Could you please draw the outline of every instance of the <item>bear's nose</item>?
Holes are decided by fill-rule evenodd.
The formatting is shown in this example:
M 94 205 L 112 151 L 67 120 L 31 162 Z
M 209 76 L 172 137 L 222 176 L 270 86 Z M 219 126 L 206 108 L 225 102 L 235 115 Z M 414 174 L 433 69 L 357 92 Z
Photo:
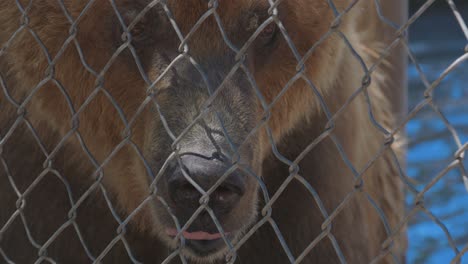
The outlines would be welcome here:
M 213 192 L 209 194 L 209 205 L 217 215 L 228 213 L 238 202 L 244 193 L 245 189 L 245 182 L 242 174 L 236 171 L 231 172 L 228 176 L 224 178 L 220 184 L 218 182 L 229 169 L 229 165 L 218 159 L 208 159 L 202 156 L 187 155 L 180 157 L 180 165 L 182 165 L 184 172 L 182 171 L 181 166 L 177 166 L 177 169 L 169 176 L 168 183 L 169 195 L 179 211 L 186 213 L 194 212 L 200 205 L 200 200 L 202 193 L 190 182 L 188 177 L 196 183 L 206 192 L 215 185 L 218 185 Z

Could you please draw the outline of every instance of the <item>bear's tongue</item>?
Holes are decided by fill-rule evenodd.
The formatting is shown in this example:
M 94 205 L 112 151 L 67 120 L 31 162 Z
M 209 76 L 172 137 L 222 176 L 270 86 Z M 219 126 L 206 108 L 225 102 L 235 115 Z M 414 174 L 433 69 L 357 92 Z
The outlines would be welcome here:
M 211 234 L 206 232 L 200 231 L 194 232 L 190 232 L 184 231 L 183 234 L 184 238 L 191 240 L 214 240 L 222 238 L 222 235 L 219 233 Z M 173 229 L 168 229 L 167 232 L 168 235 L 174 237 L 178 234 L 177 230 L 172 228 Z

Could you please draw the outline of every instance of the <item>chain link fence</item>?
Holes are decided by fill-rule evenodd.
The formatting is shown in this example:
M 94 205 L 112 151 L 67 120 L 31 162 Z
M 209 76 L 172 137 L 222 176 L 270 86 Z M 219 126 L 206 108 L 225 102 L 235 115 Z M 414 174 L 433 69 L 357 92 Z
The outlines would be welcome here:
M 467 175 L 462 171 L 450 171 L 439 179 L 434 178 L 453 161 L 453 154 L 445 151 L 452 152 L 459 148 L 451 133 L 452 129 L 447 129 L 444 125 L 440 127 L 445 117 L 456 131 L 462 145 L 466 143 L 466 124 L 462 122 L 465 109 L 457 106 L 465 100 L 466 96 L 458 96 L 456 90 L 467 90 L 457 83 L 463 82 L 463 72 L 467 70 L 463 62 L 453 70 L 433 89 L 432 99 L 438 111 L 423 107 L 407 125 L 408 137 L 408 173 L 419 190 L 424 190 L 428 183 L 435 183 L 425 192 L 424 199 L 425 205 L 438 220 L 446 226 L 439 228 L 428 215 L 421 213 L 416 213 L 414 218 L 409 222 L 410 251 L 408 261 L 416 263 L 432 263 L 449 262 L 454 256 L 455 248 L 462 249 L 466 244 L 466 232 L 457 229 L 465 222 L 464 218 L 466 194 L 466 188 L 460 182 L 461 175 Z M 432 6 L 427 9 L 412 25 L 410 29 L 410 41 L 414 59 L 409 68 L 410 81 L 409 100 L 410 104 L 409 109 L 414 109 L 421 100 L 422 92 L 427 89 L 426 81 L 432 82 L 438 80 L 443 72 L 463 55 L 463 50 L 466 45 L 466 31 L 462 19 L 466 19 L 466 3 L 458 2 L 448 4 L 436 1 Z M 425 3 L 415 2 L 412 13 Z M 446 36 L 445 42 L 438 42 L 434 37 L 437 35 L 441 37 Z M 420 124 L 427 128 L 424 132 L 418 128 Z M 458 209 L 453 210 L 449 207 L 458 205 Z M 440 21 L 436 27 L 433 21 Z M 409 195 L 408 201 L 411 205 L 412 201 Z M 439 112 L 443 113 L 444 117 L 440 117 Z M 462 264 L 467 261 L 461 259 Z M 444 132 L 438 129 L 443 128 Z
M 352 255 L 340 239 L 344 236 L 336 228 L 346 210 L 361 210 L 353 205 L 358 195 L 363 207 L 377 215 L 375 225 L 382 225 L 383 234 L 370 234 L 385 238 L 373 246 L 374 240 L 360 242 L 378 249 L 360 259 L 373 263 L 388 262 L 403 263 L 405 255 L 406 228 L 423 216 L 434 226 L 420 232 L 441 232 L 450 249 L 444 261 L 448 263 L 464 263 L 468 249 L 467 233 L 460 226 L 455 231 L 427 205 L 433 196 L 432 190 L 446 190 L 453 186 L 468 185 L 465 154 L 468 146 L 466 128 L 467 108 L 462 105 L 468 97 L 466 87 L 458 94 L 461 116 L 454 120 L 445 106 L 452 104 L 451 98 L 438 103 L 438 91 L 455 72 L 467 71 L 468 46 L 456 47 L 456 57 L 434 78 L 427 75 L 414 48 L 407 39 L 408 31 L 438 3 L 446 7 L 468 44 L 467 4 L 450 0 L 442 1 L 429 0 L 412 3 L 414 11 L 404 23 L 404 1 L 321 1 L 333 18 L 322 35 L 316 38 L 313 45 L 301 47 L 290 32 L 283 13 L 290 1 L 265 1 L 266 16 L 254 22 L 253 31 L 240 42 L 232 37 L 233 23 L 226 23 L 224 16 L 233 10 L 223 10 L 227 1 L 193 1 L 193 6 L 203 6 L 203 13 L 187 10 L 181 15 L 176 1 L 135 1 L 138 13 L 125 10 L 126 1 L 4 0 L 0 5 L 0 66 L 0 175 L 1 179 L 0 254 L 1 263 L 146 263 L 152 260 L 163 263 L 192 263 L 193 255 L 185 250 L 193 240 L 218 240 L 226 247 L 220 263 L 255 262 L 256 256 L 242 255 L 244 249 L 263 242 L 254 238 L 266 226 L 275 237 L 287 263 L 313 263 L 309 255 L 320 254 L 323 245 L 334 254 L 318 259 L 335 258 L 337 263 L 358 263 L 360 258 Z M 322 45 L 329 45 L 331 37 L 342 45 L 358 69 L 352 69 L 362 81 L 340 105 L 333 106 L 308 73 L 310 60 L 317 58 L 314 52 Z M 300 81 L 313 95 L 316 110 L 325 124 L 319 132 L 304 136 L 299 147 L 280 142 L 275 116 L 286 106 L 299 111 L 294 103 L 281 104 Z M 258 76 L 249 65 L 250 51 L 263 38 L 280 39 L 294 60 L 294 70 L 279 91 L 272 96 L 257 83 Z M 217 202 L 224 204 L 234 190 L 224 183 L 241 171 L 259 191 L 258 217 L 233 238 L 220 217 Z M 276 207 L 286 195 L 292 195 L 290 185 L 302 188 L 310 196 L 319 231 L 307 236 L 305 244 L 295 245 L 296 238 L 285 233 L 275 214 Z M 337 204 L 330 203 L 308 173 L 309 156 L 325 142 L 333 143 L 337 167 L 345 167 L 350 184 Z M 379 142 L 358 166 L 338 131 L 342 123 L 348 125 L 343 117 L 358 103 L 363 104 L 360 111 Z M 253 100 L 243 104 L 261 109 L 253 124 L 244 116 L 249 129 L 240 136 L 233 134 L 236 118 L 225 113 L 219 102 L 240 72 Z M 216 27 L 216 37 L 221 39 L 233 57 L 219 81 L 203 68 L 207 63 L 192 54 L 192 45 L 201 39 L 207 23 Z M 380 26 L 387 28 L 378 48 L 357 46 L 346 25 L 342 25 L 355 10 L 364 7 L 361 2 L 372 7 Z M 176 53 L 158 59 L 148 50 L 165 48 L 142 34 L 140 24 L 148 20 L 148 14 L 157 14 L 165 19 L 157 24 L 167 26 L 178 39 Z M 193 107 L 180 102 L 176 111 L 167 111 L 167 98 L 177 98 L 168 91 L 175 78 L 178 85 L 184 85 L 182 63 L 187 63 L 196 74 L 191 80 L 204 86 L 206 97 L 185 91 L 186 100 L 197 101 Z M 429 171 L 422 170 L 434 164 L 434 160 L 406 160 L 399 152 L 406 143 L 410 155 L 423 155 L 413 151 L 423 141 L 430 141 L 435 137 L 444 139 L 451 157 Z M 186 162 L 186 156 L 194 156 L 202 160 L 230 160 L 229 164 L 207 188 L 194 178 Z M 197 202 L 196 210 L 181 220 L 171 201 L 170 186 L 160 183 L 179 167 L 185 193 L 175 199 L 193 200 Z M 372 179 L 365 175 L 382 159 L 392 164 L 399 184 L 382 185 L 378 191 L 365 187 Z M 188 140 L 202 140 L 192 135 L 199 126 L 215 131 L 209 140 L 220 148 L 211 157 L 184 147 Z M 380 72 L 387 72 L 396 79 L 384 94 L 390 98 L 391 106 L 379 105 L 372 90 L 375 83 L 385 83 Z M 268 153 L 272 169 L 263 172 L 273 173 L 278 167 L 277 183 L 269 183 L 254 165 L 257 153 Z M 376 193 L 403 193 L 407 195 L 407 209 L 395 212 Z M 162 134 L 143 135 L 142 120 L 149 112 L 156 116 L 166 139 L 164 143 L 158 142 Z M 95 61 L 103 47 L 101 42 L 82 42 L 97 36 L 107 39 L 117 36 L 113 51 L 106 62 Z M 174 228 L 170 233 L 171 242 L 154 239 L 164 232 L 148 219 L 163 213 Z M 405 64 L 401 54 L 410 60 L 410 110 L 405 112 Z M 409 228 L 409 261 L 425 263 L 431 259 L 416 256 L 413 235 L 418 235 Z M 201 218 L 209 219 L 213 228 L 210 234 L 189 229 Z M 138 103 L 125 98 L 126 93 L 111 88 L 121 85 L 140 95 Z M 171 151 L 155 164 L 150 153 L 165 148 Z M 399 119 L 393 123 L 381 119 L 385 106 Z M 424 133 L 425 126 L 437 121 L 442 126 L 433 134 Z M 80 61 L 80 68 L 60 68 L 69 60 Z M 146 174 L 145 181 L 118 175 L 137 173 Z M 125 56 L 132 60 L 132 67 L 118 68 Z M 78 92 L 67 85 L 77 83 L 90 89 Z M 100 9 L 112 10 L 115 20 L 106 19 Z M 93 23 L 114 24 L 109 33 Z M 409 123 L 407 143 L 398 140 Z M 51 111 L 60 111 L 46 120 L 38 120 L 37 116 L 46 115 Z M 169 38 L 152 28 L 145 28 L 161 39 Z M 180 23 L 180 16 L 194 22 L 187 26 Z M 138 80 L 125 73 L 130 69 L 138 73 Z M 293 216 L 289 224 L 301 223 L 300 216 Z M 249 157 L 245 145 L 258 150 Z M 110 113 L 93 122 L 99 114 L 96 110 Z M 118 82 L 109 81 L 109 75 L 122 77 Z M 165 64 L 151 68 L 158 60 L 165 60 Z M 188 126 L 174 128 L 173 124 L 185 124 L 187 118 Z M 162 247 L 155 258 L 147 256 Z M 144 145 L 157 142 L 151 151 Z M 422 88 L 414 89 L 416 81 L 422 83 Z M 113 144 L 99 142 L 107 137 Z M 307 123 L 304 117 L 294 125 Z M 458 200 L 455 207 L 465 210 Z M 335 181 L 331 192 L 341 184 Z M 274 253 L 259 250 L 258 255 Z M 242 111 L 231 105 L 230 111 Z M 97 241 L 106 236 L 104 245 Z M 365 24 L 364 28 L 374 26 L 363 20 Z M 119 131 L 111 136 L 105 131 Z M 57 98 L 51 102 L 40 98 Z M 215 257 L 202 259 L 210 263 Z M 259 137 L 268 143 L 257 143 Z M 272 63 L 266 59 L 256 63 Z M 466 194 L 458 194 L 462 201 Z M 213 130 L 211 123 L 219 124 Z M 153 241 L 148 245 L 148 235 Z M 50 126 L 60 127 L 51 131 Z M 23 245 L 13 249 L 11 245 Z M 447 181 L 443 187 L 436 186 Z

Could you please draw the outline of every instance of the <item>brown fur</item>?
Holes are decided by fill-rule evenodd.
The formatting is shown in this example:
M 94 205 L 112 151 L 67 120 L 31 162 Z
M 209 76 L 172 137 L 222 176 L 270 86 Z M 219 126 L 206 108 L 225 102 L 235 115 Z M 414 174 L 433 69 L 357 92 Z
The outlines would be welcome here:
M 122 133 L 126 127 L 113 102 L 121 108 L 124 118 L 131 121 L 146 97 L 146 85 L 129 51 L 124 52 L 107 65 L 117 47 L 114 42 L 118 20 L 109 1 L 95 1 L 84 15 L 80 16 L 88 1 L 62 1 L 73 21 L 79 18 L 75 39 L 69 39 L 70 23 L 56 0 L 20 1 L 26 11 L 24 17 L 13 0 L 2 0 L 0 4 L 0 45 L 5 48 L 0 54 L 0 73 L 3 84 L 0 99 L 0 197 L 2 208 L 0 215 L 0 247 L 15 263 L 29 263 L 38 259 L 38 252 L 60 263 L 86 263 L 90 261 L 77 235 L 78 229 L 92 255 L 97 258 L 114 238 L 118 225 L 101 190 L 105 190 L 122 221 L 145 201 L 144 206 L 132 217 L 124 235 L 136 259 L 145 263 L 160 263 L 173 251 L 159 219 L 164 210 L 156 201 L 147 199 L 151 192 L 145 165 L 132 145 L 142 148 L 144 157 L 171 143 L 155 140 L 151 130 L 162 124 L 150 106 L 145 107 L 132 124 L 128 139 Z M 332 221 L 330 232 L 305 257 L 302 263 L 338 263 L 336 251 L 331 242 L 333 236 L 348 263 L 368 263 L 386 249 L 381 247 L 387 236 L 380 215 L 368 200 L 368 195 L 381 208 L 392 230 L 397 230 L 402 219 L 404 199 L 396 165 L 388 148 L 367 168 L 368 164 L 384 145 L 385 137 L 369 119 L 369 111 L 364 94 L 359 94 L 335 120 L 332 134 L 336 138 L 350 162 L 358 172 L 364 170 L 362 190 L 358 188 L 352 172 L 330 137 L 325 138 L 303 158 L 299 165 L 299 174 L 316 190 L 329 216 L 344 201 L 345 206 Z M 272 107 L 271 117 L 267 123 L 281 154 L 292 161 L 315 139 L 324 132 L 327 125 L 326 113 L 312 88 L 302 79 L 298 79 Z M 347 45 L 335 33 L 322 42 L 306 61 L 304 74 L 320 92 L 331 114 L 337 113 L 361 83 L 365 73 Z M 325 220 L 314 198 L 298 180 L 292 180 L 274 205 L 270 221 L 276 224 L 294 257 L 298 257 L 323 231 L 322 226 Z M 301 57 L 328 31 L 334 17 L 326 1 L 298 0 L 281 2 L 278 15 Z M 248 64 L 267 103 L 271 103 L 290 79 L 295 75 L 297 62 L 284 37 L 280 36 L 275 46 L 259 51 L 255 42 L 249 50 Z M 363 57 L 368 67 L 376 61 L 370 51 L 378 51 L 386 40 L 379 34 L 388 28 L 378 21 L 373 1 L 360 1 L 342 19 L 339 28 Z M 264 126 L 253 139 L 255 148 L 252 167 L 263 177 L 271 198 L 291 173 L 275 156 Z M 288 259 L 272 227 L 267 222 L 239 250 L 239 263 L 287 263 Z M 386 93 L 395 83 L 391 78 L 398 71 L 384 66 L 372 74 L 373 80 L 368 90 L 375 119 L 387 129 L 395 126 L 395 110 Z M 208 18 L 189 40 L 190 53 L 198 62 L 229 51 L 213 18 Z M 228 35 L 235 44 L 242 44 L 249 36 L 237 32 L 242 16 L 252 10 L 269 8 L 268 1 L 237 0 L 221 1 L 217 9 Z M 168 1 L 168 5 L 184 37 L 208 8 L 205 0 Z M 148 76 L 154 81 L 165 68 L 148 59 L 153 46 L 163 50 L 165 46 L 146 41 L 139 54 Z M 246 197 L 232 215 L 232 223 L 255 218 L 256 198 Z M 103 258 L 106 263 L 130 263 L 123 242 L 119 241 Z M 406 246 L 403 227 L 388 249 L 398 259 L 403 260 Z M 73 204 L 94 184 L 95 187 L 78 208 L 76 219 L 68 213 L 71 208 L 65 186 L 71 188 Z M 176 105 L 162 94 L 160 104 L 185 117 L 195 112 L 182 105 Z M 117 0 L 117 6 L 124 17 L 127 8 L 144 7 L 147 1 Z M 33 247 L 24 227 L 28 228 L 37 245 L 47 245 L 45 252 Z M 27 190 L 23 207 L 16 203 L 20 199 L 12 186 L 12 180 L 21 195 Z M 50 158 L 50 164 L 34 137 L 36 132 Z M 340 11 L 344 11 L 350 1 L 334 1 Z M 85 101 L 97 88 L 104 88 L 112 100 L 102 91 L 97 92 L 91 101 Z M 156 89 L 169 89 L 169 80 L 163 80 Z M 12 104 L 11 99 L 24 107 L 24 115 Z M 159 39 L 171 39 L 165 33 L 153 32 Z M 128 143 L 113 154 L 114 149 L 124 140 Z M 258 105 L 257 120 L 265 113 Z M 52 78 L 37 86 L 52 71 Z M 71 120 L 75 111 L 80 111 L 76 121 Z M 167 49 L 176 47 L 181 43 L 169 43 Z M 392 262 L 388 254 L 381 261 Z M 19 212 L 11 224 L 7 220 Z M 19 32 L 21 21 L 28 21 Z M 55 63 L 51 69 L 47 57 Z M 89 72 L 84 63 L 98 74 Z M 104 166 L 96 171 L 96 163 Z M 57 239 L 47 240 L 56 233 Z M 157 25 L 170 28 L 169 24 Z M 243 101 L 240 95 L 235 101 Z M 38 184 L 32 183 L 42 177 Z M 102 184 L 95 184 L 97 178 Z

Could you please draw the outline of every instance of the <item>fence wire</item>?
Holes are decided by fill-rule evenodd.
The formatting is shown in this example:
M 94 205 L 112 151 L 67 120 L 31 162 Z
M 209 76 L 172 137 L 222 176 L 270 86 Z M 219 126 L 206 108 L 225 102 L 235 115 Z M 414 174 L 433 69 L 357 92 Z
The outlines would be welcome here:
M 24 248 L 33 248 L 37 253 L 36 263 L 58 263 L 47 250 L 58 238 L 71 230 L 82 246 L 69 251 L 83 251 L 90 263 L 101 263 L 116 246 L 123 247 L 128 257 L 123 263 L 143 263 L 132 247 L 133 240 L 127 237 L 133 220 L 151 203 L 158 200 L 178 230 L 173 239 L 176 249 L 168 251 L 162 263 L 177 261 L 188 264 L 192 261 L 183 253 L 188 241 L 184 234 L 203 213 L 209 215 L 226 246 L 225 263 L 244 262 L 238 256 L 238 252 L 260 228 L 270 225 L 290 263 L 306 263 L 305 258 L 322 240 L 328 240 L 334 249 L 337 259 L 342 263 L 349 263 L 340 243 L 333 232 L 332 226 L 338 216 L 358 193 L 364 194 L 385 227 L 386 238 L 378 255 L 373 256 L 372 263 L 377 263 L 389 257 L 396 263 L 402 262 L 394 248 L 394 240 L 405 233 L 406 226 L 417 214 L 423 214 L 442 230 L 454 256 L 446 262 L 459 263 L 466 259 L 468 243 L 460 246 L 443 221 L 437 217 L 425 203 L 426 195 L 436 184 L 446 179 L 447 174 L 459 170 L 459 185 L 468 184 L 465 155 L 468 144 L 435 100 L 434 94 L 448 76 L 465 65 L 468 58 L 468 47 L 433 81 L 425 74 L 407 39 L 408 29 L 437 1 L 428 0 L 417 9 L 404 24 L 400 24 L 385 16 L 385 9 L 379 0 L 374 1 L 376 11 L 381 21 L 395 30 L 390 40 L 376 55 L 373 65 L 368 65 L 357 47 L 353 46 L 340 25 L 345 16 L 355 9 L 359 1 L 350 1 L 345 9 L 337 8 L 333 0 L 323 1 L 334 14 L 334 20 L 325 34 L 302 55 L 283 24 L 280 8 L 287 1 L 269 0 L 268 16 L 240 47 L 230 39 L 222 20 L 217 0 L 206 1 L 206 10 L 186 34 L 177 22 L 169 1 L 159 0 L 148 1 L 130 22 L 119 7 L 119 0 L 108 0 L 120 25 L 121 41 L 110 59 L 98 71 L 86 55 L 89 46 L 83 47 L 77 37 L 83 22 L 104 0 L 84 0 L 83 10 L 69 10 L 67 0 L 48 1 L 66 17 L 69 34 L 57 50 L 51 51 L 46 39 L 41 39 L 42 29 L 32 27 L 30 15 L 34 6 L 46 0 L 3 0 L 14 4 L 20 16 L 14 25 L 19 25 L 7 39 L 0 38 L 0 63 L 13 49 L 20 34 L 29 34 L 42 53 L 30 56 L 44 56 L 48 65 L 47 71 L 19 102 L 7 79 L 8 72 L 0 72 L 1 103 L 14 108 L 15 116 L 9 116 L 11 123 L 1 123 L 0 136 L 0 159 L 2 174 L 17 199 L 10 216 L 0 222 L 0 258 L 2 263 L 30 263 L 14 259 L 5 247 L 9 242 L 4 235 L 20 222 L 29 244 Z M 419 114 L 428 109 L 441 120 L 456 146 L 451 160 L 421 188 L 406 174 L 405 163 L 393 149 L 397 135 L 404 133 L 405 126 Z M 378 68 L 384 66 L 395 47 L 403 47 L 425 88 L 420 101 L 391 129 L 384 127 L 374 115 L 372 99 L 367 93 Z M 304 82 L 316 96 L 322 113 L 327 121 L 327 127 L 292 159 L 281 151 L 270 123 L 274 108 L 295 83 Z M 306 62 L 318 47 L 331 36 L 338 36 L 362 68 L 362 83 L 338 110 L 332 111 L 320 91 L 306 73 Z M 222 137 L 227 139 L 231 154 L 226 159 L 234 161 L 211 187 L 205 190 L 184 167 L 180 145 L 197 125 L 213 112 L 216 120 L 220 125 Z M 214 194 L 234 171 L 241 171 L 258 182 L 260 195 L 264 200 L 259 209 L 259 216 L 238 240 L 232 242 L 210 203 Z M 250 47 L 272 23 L 277 26 L 279 34 L 296 60 L 296 71 L 280 92 L 270 101 L 265 98 L 246 60 Z M 335 209 L 327 210 L 324 202 L 308 180 L 300 174 L 300 162 L 324 140 L 331 140 L 353 176 L 354 187 Z M 291 182 L 298 182 L 304 186 L 313 198 L 323 220 L 320 234 L 313 239 L 297 254 L 291 249 L 296 247 L 288 243 L 273 215 L 273 207 Z M 171 128 L 157 90 L 181 61 L 188 61 L 198 72 L 209 96 L 200 106 L 200 110 L 193 118 L 190 125 L 178 132 Z M 225 89 L 227 83 L 238 71 L 244 74 L 260 105 L 262 117 L 240 142 L 234 143 L 221 114 L 213 109 L 213 104 Z M 145 15 L 156 8 L 166 17 L 179 40 L 178 54 L 156 78 L 145 71 L 146 59 L 138 55 L 135 31 Z M 360 168 L 355 166 L 334 132 L 340 119 L 359 95 L 366 98 L 367 118 L 380 133 L 383 139 L 378 152 Z M 412 200 L 398 226 L 391 225 L 383 210 L 363 186 L 365 182 L 364 175 L 383 154 L 388 152 L 398 168 L 399 177 Z M 134 157 L 140 161 L 149 177 L 149 192 L 132 212 L 122 214 L 121 207 L 105 182 L 107 168 L 123 149 L 131 149 Z M 80 120 L 90 105 L 100 96 L 106 97 L 124 127 L 117 145 L 103 158 L 97 158 L 84 138 Z M 191 55 L 191 40 L 204 23 L 214 20 L 224 42 L 235 55 L 235 62 L 215 88 L 210 81 L 210 73 L 204 71 L 199 60 Z M 29 107 L 39 94 L 50 88 L 49 83 L 53 85 L 61 94 L 70 114 L 69 126 L 51 150 L 43 141 L 44 137 L 30 119 Z M 55 215 L 47 215 L 40 219 L 32 219 L 27 216 L 27 205 L 36 189 L 44 187 L 42 181 L 52 175 L 56 178 L 67 195 L 68 212 L 61 225 L 44 241 L 37 239 L 37 229 L 46 224 Z M 145 85 L 143 92 L 146 96 L 131 117 L 106 86 L 106 76 L 125 52 L 130 53 Z M 261 130 L 265 131 L 274 158 L 290 169 L 276 192 L 269 192 L 262 176 L 241 162 L 241 148 Z M 170 140 L 171 153 L 158 170 L 154 169 L 141 147 L 134 139 L 135 125 L 148 107 L 154 108 Z M 174 162 L 180 166 L 183 176 L 200 194 L 199 208 L 182 224 L 157 186 Z M 38 155 L 43 158 L 43 167 L 33 181 L 25 187 L 19 185 L 5 147 L 18 132 L 32 137 Z M 97 254 L 82 231 L 91 227 L 79 225 L 80 210 L 97 196 L 101 197 L 115 222 L 108 225 L 115 226 L 113 238 Z M 75 49 L 85 72 L 94 78 L 94 89 L 78 107 L 57 72 L 57 67 L 64 58 L 67 49 Z M 66 177 L 56 164 L 61 152 L 72 139 L 76 139 L 92 170 L 83 170 L 94 182 L 76 196 L 74 181 Z M 450 9 L 468 43 L 468 30 L 466 21 L 454 0 L 445 0 Z M 59 102 L 47 102 L 52 105 Z

